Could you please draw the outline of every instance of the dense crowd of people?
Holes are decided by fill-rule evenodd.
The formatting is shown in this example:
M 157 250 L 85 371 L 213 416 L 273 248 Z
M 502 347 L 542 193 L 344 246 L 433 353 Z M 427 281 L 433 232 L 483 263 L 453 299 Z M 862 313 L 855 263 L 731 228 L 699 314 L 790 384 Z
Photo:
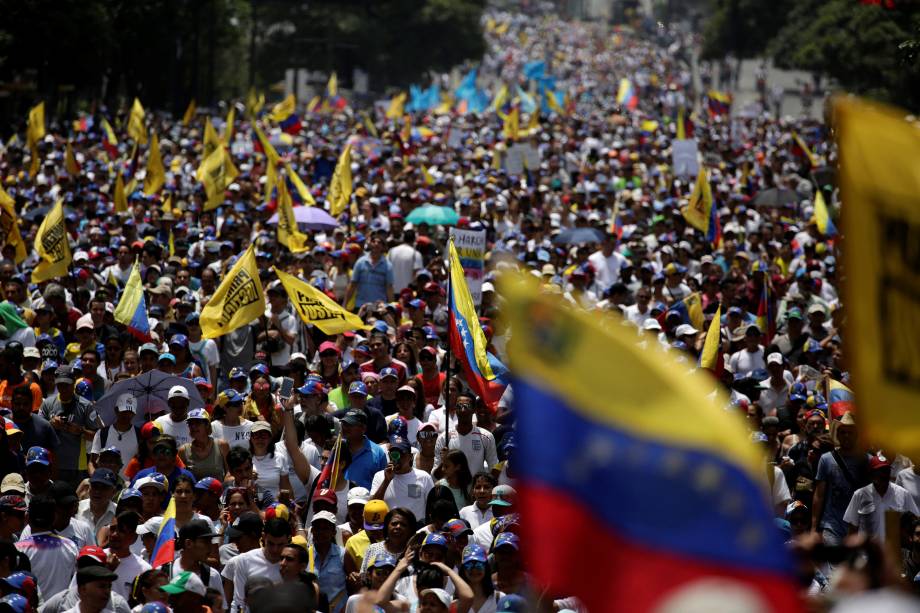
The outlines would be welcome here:
M 116 172 L 143 181 L 143 169 L 123 136 L 113 159 L 104 146 L 101 122 L 79 128 L 54 117 L 34 152 L 13 137 L 0 152 L 0 178 L 17 214 L 22 241 L 30 247 L 47 212 L 62 200 L 73 261 L 65 276 L 33 284 L 34 250 L 21 257 L 7 234 L 0 264 L 0 411 L 6 428 L 0 428 L 0 610 L 114 612 L 316 610 L 335 613 L 376 610 L 505 612 L 580 609 L 571 594 L 545 594 L 525 571 L 514 480 L 515 414 L 510 386 L 496 408 L 472 393 L 448 348 L 447 225 L 406 222 L 423 203 L 452 207 L 459 215 L 458 227 L 487 233 L 486 271 L 479 314 L 492 352 L 502 360 L 512 332 L 502 320 L 498 277 L 524 270 L 576 308 L 617 312 L 643 343 L 659 343 L 695 369 L 713 316 L 720 313 L 720 357 L 713 381 L 731 395 L 729 410 L 747 416 L 753 443 L 764 447 L 777 525 L 800 558 L 803 595 L 819 602 L 891 583 L 880 561 L 886 509 L 905 513 L 902 574 L 910 582 L 920 570 L 920 470 L 894 450 L 865 449 L 855 412 L 830 408 L 827 381 L 846 383 L 837 245 L 817 227 L 813 203 L 818 189 L 835 204 L 833 182 L 814 170 L 814 158 L 832 166 L 836 157 L 824 124 L 760 113 L 739 118 L 707 106 L 705 92 L 695 91 L 689 62 L 691 39 L 664 28 L 638 34 L 544 16 L 490 13 L 477 86 L 494 94 L 504 85 L 526 131 L 508 138 L 502 101 L 480 113 L 417 111 L 410 120 L 386 118 L 384 104 L 363 117 L 349 107 L 304 114 L 297 134 L 285 134 L 266 117 L 238 119 L 227 144 L 240 173 L 214 210 L 196 176 L 204 138 L 201 119 L 185 123 L 156 112 L 146 127 L 157 132 L 168 179 L 160 194 L 130 193 L 127 212 L 114 211 Z M 265 192 L 267 160 L 252 129 L 256 121 L 323 208 L 340 151 L 352 143 L 353 195 L 336 228 L 304 229 L 309 242 L 298 254 L 279 244 L 272 221 L 278 200 Z M 264 316 L 219 338 L 203 338 L 200 315 L 234 262 L 253 243 L 266 298 Z M 330 336 L 299 318 L 271 265 L 302 279 L 359 315 L 367 327 Z M 682 214 L 696 177 L 673 174 L 670 145 L 679 136 L 696 140 L 712 191 L 721 235 L 716 241 L 688 225 Z M 151 337 L 139 340 L 114 314 L 136 260 L 140 266 Z M 540 59 L 566 96 L 549 112 L 522 72 Z M 697 295 L 706 325 L 688 319 L 686 299 Z M 628 109 L 617 97 L 625 77 L 639 100 Z M 539 162 L 512 169 L 519 146 Z M 173 558 L 156 559 L 175 530 Z M 71 147 L 80 172 L 66 169 L 66 147 Z

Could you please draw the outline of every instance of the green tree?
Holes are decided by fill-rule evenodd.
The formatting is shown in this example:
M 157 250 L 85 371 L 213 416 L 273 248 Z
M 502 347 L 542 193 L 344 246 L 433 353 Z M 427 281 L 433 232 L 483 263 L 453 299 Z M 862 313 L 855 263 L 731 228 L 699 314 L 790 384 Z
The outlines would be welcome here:
M 762 54 L 778 31 L 785 25 L 790 10 L 797 3 L 792 0 L 711 0 L 708 9 L 708 16 L 703 28 L 703 46 L 702 55 L 704 59 L 717 59 L 730 55 L 742 58 L 754 57 Z

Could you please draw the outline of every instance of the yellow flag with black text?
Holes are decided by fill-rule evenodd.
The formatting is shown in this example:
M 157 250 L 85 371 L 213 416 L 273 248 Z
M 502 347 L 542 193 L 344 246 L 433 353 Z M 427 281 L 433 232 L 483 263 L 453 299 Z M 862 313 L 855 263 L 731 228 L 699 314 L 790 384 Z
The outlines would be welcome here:
M 713 198 L 706 170 L 701 164 L 697 179 L 687 205 L 681 209 L 681 213 L 688 224 L 703 232 L 708 232 L 710 223 L 711 211 L 713 204 Z
M 203 338 L 216 338 L 229 333 L 238 328 L 248 324 L 263 315 L 265 308 L 265 299 L 254 252 L 255 244 L 250 244 L 246 251 L 242 254 L 224 278 L 212 297 L 201 311 L 200 322 Z
M 357 315 L 349 312 L 325 294 L 307 283 L 274 267 L 274 270 L 286 291 L 295 310 L 305 323 L 314 325 L 327 335 L 335 335 L 346 331 L 368 328 Z
M 234 126 L 235 116 L 235 107 L 231 103 L 228 113 L 225 127 L 222 140 L 223 140 L 224 144 L 229 145 L 232 139 Z
M 160 152 L 158 136 L 155 131 L 150 142 L 147 161 L 143 192 L 147 195 L 153 195 L 160 191 L 165 184 L 166 178 L 165 169 Z
M 278 242 L 284 245 L 293 253 L 301 253 L 308 250 L 307 243 L 308 237 L 298 230 L 290 195 L 285 181 L 280 179 L 277 183 L 277 209 L 278 219 L 277 232 Z
M 341 155 L 335 169 L 330 185 L 329 192 L 330 212 L 333 217 L 337 217 L 345 210 L 349 203 L 352 192 L 351 151 L 351 145 L 347 144 Z
M 848 355 L 858 423 L 866 440 L 881 447 L 890 458 L 895 452 L 911 458 L 920 458 L 920 336 L 917 332 L 920 321 L 920 178 L 916 168 L 920 153 L 920 133 L 906 111 L 843 95 L 833 101 L 833 114 L 841 167 L 838 176 L 841 192 L 841 230 L 846 277 L 843 300 L 847 310 L 846 331 L 847 346 L 854 348 Z
M 45 127 L 45 123 L 44 102 L 41 102 L 30 110 L 28 117 L 27 136 L 27 144 L 29 148 L 33 148 L 46 134 Z
M 22 263 L 26 258 L 28 254 L 20 230 L 18 216 L 16 212 L 14 199 L 0 186 L 0 237 L 6 244 L 14 246 L 15 250 L 15 260 L 16 264 Z
M 40 260 L 33 270 L 31 278 L 33 283 L 40 283 L 47 280 L 61 277 L 66 275 L 72 258 L 68 235 L 66 229 L 63 208 L 63 201 L 59 200 L 48 213 L 41 224 L 36 235 L 34 247 L 39 256 Z
M 203 139 L 203 148 L 201 160 L 206 160 L 216 149 L 222 147 L 222 142 L 209 118 L 206 118 Z M 199 174 L 198 178 L 200 182 L 202 178 Z
M 198 175 L 205 188 L 207 199 L 204 207 L 205 211 L 211 210 L 223 203 L 226 190 L 239 173 L 225 147 L 219 146 L 202 163 L 198 171 Z
M 145 112 L 138 98 L 135 98 L 133 102 L 129 117 L 127 128 L 127 133 L 136 143 L 143 144 L 147 144 L 147 134 L 144 122 L 145 118 Z

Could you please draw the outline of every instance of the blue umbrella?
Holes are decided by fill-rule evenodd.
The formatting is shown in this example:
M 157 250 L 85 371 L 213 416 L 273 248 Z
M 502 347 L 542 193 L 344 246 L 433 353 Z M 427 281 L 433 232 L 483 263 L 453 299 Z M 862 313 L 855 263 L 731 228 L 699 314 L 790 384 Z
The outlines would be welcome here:
M 453 208 L 449 207 L 438 206 L 430 204 L 426 204 L 414 210 L 407 216 L 406 221 L 413 224 L 418 225 L 424 223 L 430 225 L 456 225 L 459 220 L 459 215 Z
M 293 209 L 296 222 L 300 225 L 304 225 L 307 229 L 314 230 L 321 230 L 334 229 L 339 225 L 334 218 L 321 208 L 313 206 L 294 206 Z M 276 213 L 268 221 L 269 224 L 278 224 L 278 214 Z
M 583 227 L 581 228 L 571 228 L 564 230 L 552 239 L 553 243 L 558 245 L 600 243 L 604 241 L 605 236 L 600 230 L 590 227 Z

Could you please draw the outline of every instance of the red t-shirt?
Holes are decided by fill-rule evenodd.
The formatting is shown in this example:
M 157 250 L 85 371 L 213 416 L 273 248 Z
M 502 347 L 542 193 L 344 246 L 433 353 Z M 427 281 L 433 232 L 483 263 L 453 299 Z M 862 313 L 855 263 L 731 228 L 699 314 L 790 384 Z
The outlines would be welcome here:
M 415 376 L 422 384 L 426 403 L 433 405 L 432 406 L 437 407 L 443 384 L 446 378 L 446 373 L 438 372 L 434 378 L 426 379 L 422 373 Z

